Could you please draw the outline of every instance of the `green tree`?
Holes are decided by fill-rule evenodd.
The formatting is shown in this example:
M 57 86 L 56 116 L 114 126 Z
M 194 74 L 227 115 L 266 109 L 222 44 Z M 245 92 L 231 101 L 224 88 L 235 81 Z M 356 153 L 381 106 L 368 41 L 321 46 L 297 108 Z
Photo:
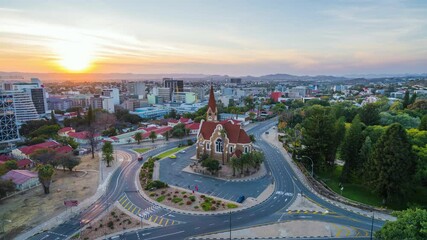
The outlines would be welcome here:
M 254 108 L 255 106 L 253 97 L 249 96 L 248 96 L 243 99 L 243 100 L 247 110 L 255 109 Z
M 10 170 L 18 169 L 18 165 L 16 160 L 9 160 L 4 163 L 4 164 L 7 169 Z
M 368 162 L 369 164 L 373 149 L 372 141 L 368 135 L 365 139 L 363 144 L 359 152 L 359 160 L 360 164 L 365 168 L 363 170 L 370 167 L 366 165 Z
M 374 103 L 364 105 L 362 108 L 359 109 L 359 115 L 363 123 L 368 126 L 378 124 L 380 119 L 378 105 Z
M 397 221 L 387 221 L 381 229 L 375 233 L 375 239 L 386 240 L 404 239 L 411 240 L 423 240 L 427 239 L 427 209 L 410 209 L 393 213 L 397 217 Z
M 355 115 L 357 116 L 354 118 L 350 127 L 346 132 L 343 143 L 341 149 L 341 157 L 345 162 L 342 173 L 341 178 L 342 182 L 348 182 L 354 177 L 358 176 L 363 170 L 363 166 L 359 158 L 359 152 L 363 144 L 364 139 L 362 134 L 363 128 L 359 115 Z
M 410 104 L 416 103 L 415 102 L 417 98 L 417 94 L 414 92 L 411 97 L 409 101 L 409 105 Z
M 93 111 L 92 106 L 89 106 L 89 108 L 87 112 L 86 116 L 85 120 L 86 119 L 87 126 L 91 126 L 92 124 L 95 120 L 95 115 Z
M 42 137 L 46 139 L 48 138 L 52 138 L 56 136 L 57 136 L 57 132 L 59 131 L 61 127 L 58 125 L 44 125 L 29 134 L 29 135 L 31 138 L 38 137 Z
M 151 131 L 149 137 L 152 141 L 153 144 L 154 142 L 154 140 L 157 139 L 157 134 L 153 131 Z
M 403 106 L 403 108 L 408 108 L 406 107 L 410 104 L 410 100 L 409 91 L 407 91 L 409 90 L 405 91 L 405 93 L 402 104 Z
M 77 149 L 79 145 L 74 139 L 69 137 L 65 137 L 57 136 L 56 139 L 57 142 L 62 144 L 63 145 L 68 145 L 74 149 Z
M 426 131 L 427 129 L 427 114 L 423 116 L 420 123 L 418 127 L 419 130 Z
M 66 154 L 62 154 L 61 159 L 61 164 L 65 170 L 65 167 L 71 171 L 77 166 L 80 164 L 80 158 L 79 158 L 75 156 L 70 153 Z
M 172 130 L 172 134 L 174 137 L 181 138 L 185 136 L 186 132 L 185 125 L 181 123 L 180 123 L 176 125 L 175 125 Z
M 256 141 L 255 135 L 251 134 L 249 135 L 251 142 L 255 143 L 253 142 L 257 142 Z
M 328 113 L 328 108 L 319 105 L 315 105 L 306 109 L 307 115 L 302 124 L 303 129 L 302 132 L 302 145 L 305 147 L 301 150 L 301 154 L 306 155 L 317 162 L 315 164 L 316 169 L 325 169 L 332 166 L 335 159 L 335 155 L 332 150 L 336 149 L 335 134 L 336 134 L 335 127 L 335 120 L 333 115 Z
M 391 125 L 381 137 L 376 144 L 372 154 L 371 162 L 368 168 L 370 172 L 370 182 L 375 190 L 383 199 L 383 203 L 390 203 L 394 200 L 401 201 L 405 195 L 406 191 L 410 189 L 410 183 L 413 178 L 415 163 L 412 151 L 412 148 L 404 128 L 400 124 L 396 123 Z
M 54 172 L 54 167 L 49 164 L 45 164 L 47 165 L 39 165 L 38 170 L 38 176 L 40 183 L 41 183 L 45 194 L 49 194 L 50 192 L 50 186 Z
M 137 142 L 137 145 L 138 143 L 139 145 L 142 140 L 142 136 L 141 132 L 137 132 L 136 134 L 135 132 L 134 138 Z
M 6 180 L 0 179 L 0 198 L 6 197 L 9 192 L 12 192 L 16 190 L 16 187 L 14 183 L 10 180 Z
M 44 164 L 44 165 L 48 164 L 55 168 L 55 167 L 59 165 L 60 163 L 58 160 L 58 154 L 55 150 L 48 148 L 43 148 L 45 149 L 40 149 L 36 150 L 33 154 L 30 155 L 30 158 L 39 164 Z
M 169 139 L 170 131 L 166 131 L 164 135 L 165 136 L 165 140 L 168 141 L 169 141 Z
M 53 109 L 51 112 L 51 119 L 50 120 L 51 124 L 57 124 L 58 121 L 57 120 L 55 116 L 55 112 Z
M 202 167 L 204 167 L 212 174 L 216 174 L 220 168 L 220 164 L 217 160 L 209 158 L 207 159 L 205 159 L 202 163 Z
M 240 162 L 239 158 L 235 157 L 233 157 L 230 159 L 230 163 L 233 170 L 233 176 L 237 175 L 236 174 L 236 170 L 239 166 L 239 160 Z
M 112 143 L 107 141 L 108 142 L 105 142 L 102 148 L 103 160 L 107 163 L 107 167 L 110 167 L 110 163 L 114 160 L 113 153 L 113 147 Z

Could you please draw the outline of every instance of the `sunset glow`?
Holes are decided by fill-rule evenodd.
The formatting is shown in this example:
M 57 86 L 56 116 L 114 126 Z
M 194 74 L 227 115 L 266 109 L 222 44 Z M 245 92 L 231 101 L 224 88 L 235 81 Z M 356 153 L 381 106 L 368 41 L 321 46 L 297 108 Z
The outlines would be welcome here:
M 85 46 L 84 44 L 72 43 L 62 43 L 57 46 L 55 50 L 58 55 L 58 64 L 66 70 L 73 72 L 83 72 L 89 69 L 93 63 L 94 57 L 92 53 L 93 52 L 93 48 L 89 46 Z

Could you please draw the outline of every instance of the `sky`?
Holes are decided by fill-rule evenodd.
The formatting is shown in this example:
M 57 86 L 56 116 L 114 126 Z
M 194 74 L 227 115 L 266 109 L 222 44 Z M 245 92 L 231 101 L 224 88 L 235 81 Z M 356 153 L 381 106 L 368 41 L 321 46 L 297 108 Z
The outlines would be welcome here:
M 257 76 L 273 73 L 285 73 L 303 75 L 331 74 L 329 75 L 427 73 L 427 0 L 260 0 L 256 1 L 224 0 L 126 1 L 114 1 L 102 0 L 42 1 L 0 0 L 0 71 L 41 72 L 138 73 L 179 73 L 226 74 L 234 76 L 252 75 Z

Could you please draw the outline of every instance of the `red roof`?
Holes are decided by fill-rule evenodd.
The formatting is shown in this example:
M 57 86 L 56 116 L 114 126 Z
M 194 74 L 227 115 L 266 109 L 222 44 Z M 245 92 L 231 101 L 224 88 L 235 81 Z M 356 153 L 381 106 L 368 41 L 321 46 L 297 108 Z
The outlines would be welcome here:
M 211 84 L 210 93 L 208 104 L 208 109 L 211 108 L 213 112 L 214 111 L 215 113 L 216 109 L 216 102 L 213 89 L 213 87 Z
M 72 132 L 68 133 L 68 136 L 73 138 L 82 139 L 88 139 L 89 132 L 85 131 L 81 131 L 83 132 Z M 101 135 L 99 134 L 95 134 L 94 138 L 95 137 L 99 137 Z
M 235 125 L 237 125 L 241 123 L 241 121 L 233 119 L 227 119 L 222 121 L 219 123 L 224 124 L 228 122 L 231 123 Z
M 175 119 L 169 119 L 168 122 L 169 124 L 169 122 L 172 123 L 178 123 L 179 121 Z
M 192 130 L 198 130 L 200 127 L 200 123 L 191 123 L 193 124 L 189 124 L 185 125 L 185 128 Z
M 166 133 L 168 131 L 172 130 L 173 128 L 169 126 L 165 126 L 167 127 L 157 128 L 154 130 L 153 131 L 157 134 L 155 135 L 160 135 Z M 144 133 L 142 136 L 143 139 L 148 138 L 152 131 L 147 131 L 149 132 Z
M 182 116 L 179 120 L 180 123 L 184 123 L 185 124 L 190 123 L 193 121 L 189 118 L 184 118 Z
M 2 154 L 4 155 L 0 155 L 0 164 L 3 162 L 5 162 L 12 159 L 10 156 L 6 155 Z
M 238 149 L 232 154 L 239 158 L 242 154 L 242 151 L 239 149 Z
M 219 124 L 223 126 L 229 139 L 230 143 L 250 143 L 251 141 L 245 130 L 240 128 L 240 125 L 236 125 L 232 123 L 227 121 L 226 123 L 205 121 L 202 125 L 200 132 L 202 135 L 204 139 L 209 139 L 212 135 L 213 132 L 217 125 L 219 125 Z
M 4 180 L 11 180 L 16 184 L 18 185 L 24 183 L 30 179 L 32 178 L 36 178 L 39 176 L 35 173 L 27 170 L 11 170 L 1 177 Z
M 64 133 L 74 130 L 72 127 L 65 127 L 61 129 L 57 132 L 59 133 L 57 134 Z
M 157 127 L 151 126 L 153 127 L 143 128 L 138 128 L 138 130 L 143 130 L 147 132 L 150 132 L 157 129 Z
M 18 168 L 22 168 L 32 164 L 32 161 L 29 159 L 22 159 L 17 161 Z
M 63 153 L 61 154 L 72 152 L 73 150 L 73 148 L 69 146 L 62 146 L 54 150 L 58 153 Z
M 29 155 L 35 152 L 36 150 L 48 148 L 54 148 L 60 146 L 60 144 L 54 141 L 46 141 L 46 142 L 30 146 L 25 146 L 18 149 L 23 153 L 27 155 Z

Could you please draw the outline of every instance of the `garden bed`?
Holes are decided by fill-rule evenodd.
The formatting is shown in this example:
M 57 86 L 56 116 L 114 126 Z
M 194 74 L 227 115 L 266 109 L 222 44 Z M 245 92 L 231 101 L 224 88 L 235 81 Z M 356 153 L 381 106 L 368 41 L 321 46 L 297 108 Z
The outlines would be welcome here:
M 194 193 L 169 187 L 165 188 L 152 191 L 146 191 L 147 195 L 153 200 L 167 206 L 187 211 L 197 211 L 202 212 L 221 211 L 233 209 L 240 207 L 240 205 L 230 202 L 222 200 L 217 198 L 213 198 L 196 192 Z

